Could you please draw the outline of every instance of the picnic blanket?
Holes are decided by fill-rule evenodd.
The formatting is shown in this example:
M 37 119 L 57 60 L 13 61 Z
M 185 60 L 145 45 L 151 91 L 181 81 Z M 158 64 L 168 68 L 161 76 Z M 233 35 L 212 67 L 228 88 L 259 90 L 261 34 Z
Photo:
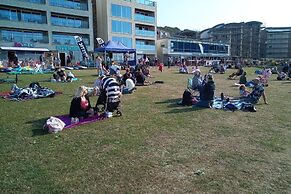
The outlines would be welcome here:
M 221 100 L 221 98 L 215 98 L 213 102 L 212 108 L 213 107 L 215 109 L 220 109 L 233 111 L 240 110 L 254 112 L 256 112 L 256 110 L 252 103 L 247 102 L 243 99 L 233 99 Z
M 51 89 L 45 87 L 41 87 L 38 83 L 31 83 L 29 87 L 24 88 L 20 88 L 15 84 L 14 83 L 10 92 L 1 92 L 0 95 L 2 98 L 12 100 L 18 101 L 32 99 L 45 98 L 49 97 L 53 97 L 57 94 L 62 94 L 59 92 L 55 92 Z
M 80 119 L 78 123 L 71 123 L 71 117 L 70 119 L 69 115 L 62 115 L 58 116 L 55 116 L 64 122 L 65 123 L 65 127 L 64 127 L 65 129 L 70 128 L 71 128 L 82 125 L 103 120 L 107 118 L 105 115 L 94 115 L 93 117 L 83 118 L 85 119 Z

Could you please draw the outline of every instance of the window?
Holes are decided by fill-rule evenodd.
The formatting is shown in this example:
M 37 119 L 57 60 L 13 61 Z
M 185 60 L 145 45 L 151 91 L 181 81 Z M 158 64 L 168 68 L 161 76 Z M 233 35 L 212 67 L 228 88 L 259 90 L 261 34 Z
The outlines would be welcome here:
M 131 19 L 132 18 L 131 11 L 131 7 L 124 6 L 113 4 L 111 4 L 111 8 L 112 16 L 117 17 L 126 18 Z
M 86 0 L 50 0 L 50 5 L 53 6 L 62 7 L 71 9 L 84 10 L 88 10 L 88 1 Z
M 44 43 L 48 43 L 48 36 L 47 32 L 33 31 L 15 30 L 11 30 L 1 29 L 0 31 L 1 37 L 1 41 L 9 42 L 13 42 L 32 43 L 37 43 L 35 42 Z
M 86 45 L 90 45 L 89 35 L 85 35 L 71 34 L 54 33 L 53 33 L 52 37 L 53 41 L 53 44 L 68 45 L 75 45 L 76 43 L 74 36 L 79 35 L 77 36 L 81 36 L 85 44 Z
M 119 41 L 123 43 L 126 47 L 131 48 L 132 48 L 132 39 L 127 37 L 112 37 L 112 40 L 115 41 Z
M 28 2 L 41 4 L 45 4 L 45 0 L 22 0 L 20 1 Z
M 52 25 L 59 26 L 71 27 L 76 28 L 89 28 L 89 25 L 88 18 L 75 18 L 68 16 L 64 16 L 52 15 L 51 20 Z
M 126 34 L 132 34 L 132 27 L 130 22 L 126 22 L 120 21 L 112 20 L 112 32 Z
M 25 10 L 10 9 L 6 9 L 2 8 L 1 10 L 0 8 L 0 19 L 8 20 L 13 21 L 31 22 L 34 23 L 46 23 L 46 19 L 44 15 L 40 12 L 29 11 Z

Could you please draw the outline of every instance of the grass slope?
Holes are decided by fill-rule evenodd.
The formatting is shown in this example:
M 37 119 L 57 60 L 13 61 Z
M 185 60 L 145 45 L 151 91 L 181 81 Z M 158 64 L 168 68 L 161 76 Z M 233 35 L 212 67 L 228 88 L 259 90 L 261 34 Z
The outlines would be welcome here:
M 196 192 L 225 193 L 288 193 L 291 189 L 291 111 L 290 107 L 291 87 L 290 81 L 283 82 L 273 81 L 275 76 L 271 78 L 270 85 L 266 89 L 269 105 L 265 105 L 261 102 L 256 106 L 258 112 L 254 113 L 240 112 L 228 112 L 220 110 L 198 109 L 177 106 L 176 102 L 180 98 L 186 86 L 188 75 L 178 74 L 176 68 L 170 68 L 161 73 L 152 68 L 153 80 L 163 80 L 165 84 L 158 84 L 147 87 L 141 87 L 132 95 L 122 96 L 122 106 L 123 116 L 110 119 L 67 130 L 57 134 L 44 134 L 41 127 L 49 116 L 67 114 L 72 96 L 79 85 L 91 86 L 96 78 L 94 70 L 74 71 L 81 81 L 70 83 L 52 83 L 44 81 L 49 79 L 50 75 L 21 75 L 19 85 L 23 87 L 34 81 L 38 81 L 42 85 L 64 93 L 53 98 L 34 100 L 19 102 L 0 100 L 0 134 L 1 138 L 0 151 L 0 193 L 157 193 L 192 193 Z M 232 86 L 235 81 L 226 79 L 227 75 L 214 75 L 217 89 L 216 93 L 217 97 L 222 91 L 227 95 L 234 96 L 238 95 L 238 89 Z M 12 86 L 8 84 L 0 84 L 0 91 L 7 91 Z M 253 69 L 247 69 L 249 79 L 255 77 Z M 205 175 L 197 175 L 197 170 L 204 171 Z M 91 103 L 96 103 L 96 97 L 92 97 Z M 228 74 L 235 70 L 228 70 Z M 208 70 L 203 68 L 204 73 Z

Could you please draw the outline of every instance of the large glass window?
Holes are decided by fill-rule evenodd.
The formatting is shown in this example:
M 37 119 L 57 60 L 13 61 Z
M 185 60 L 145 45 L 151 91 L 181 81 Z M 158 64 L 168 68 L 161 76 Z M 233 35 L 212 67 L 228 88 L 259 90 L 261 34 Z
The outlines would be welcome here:
M 53 40 L 53 44 L 68 45 L 74 45 L 76 44 L 76 40 L 75 40 L 74 36 L 79 35 L 77 36 L 81 36 L 85 44 L 86 45 L 90 45 L 89 35 L 85 35 L 71 34 L 54 33 L 53 34 L 52 36 Z
M 111 4 L 111 8 L 112 16 L 118 17 L 131 19 L 132 18 L 131 11 L 131 7 L 118 5 L 116 4 Z
M 50 5 L 53 6 L 62 7 L 71 9 L 84 10 L 88 10 L 88 0 L 50 0 Z
M 34 3 L 43 4 L 45 3 L 45 0 L 21 0 L 21 1 Z
M 112 32 L 119 33 L 128 34 L 132 34 L 132 26 L 130 22 L 126 22 L 120 21 L 112 20 Z
M 134 15 L 136 21 L 144 22 L 151 23 L 155 23 L 155 17 L 151 16 L 143 15 L 145 14 L 135 13 L 135 17 Z
M 8 42 L 13 42 L 32 43 L 37 43 L 35 42 L 44 43 L 48 43 L 48 36 L 47 32 L 33 31 L 12 30 L 11 30 L 2 29 L 0 30 L 1 36 L 1 41 Z
M 0 11 L 0 19 L 8 20 L 13 21 L 17 21 L 19 20 L 17 15 L 17 11 L 15 10 L 5 9 L 1 8 Z
M 188 42 L 176 41 L 171 41 L 171 50 L 174 52 L 186 52 L 197 53 L 201 53 L 199 43 Z M 204 43 L 202 44 L 204 53 L 219 54 L 227 54 L 228 52 L 228 46 L 224 45 L 212 44 L 208 44 Z
M 132 48 L 132 38 L 124 37 L 119 37 L 113 36 L 112 39 L 114 41 L 119 41 L 123 43 L 126 47 L 131 48 Z
M 146 0 L 136 0 L 137 3 L 149 6 L 155 7 L 156 5 L 154 1 Z
M 148 41 L 140 40 L 136 40 L 136 49 L 146 51 L 155 51 L 156 49 L 156 45 L 155 47 L 154 41 Z
M 46 18 L 43 13 L 30 11 L 22 10 L 0 8 L 0 19 L 8 20 L 13 21 L 31 22 L 34 23 L 46 23 Z
M 154 28 L 150 28 L 145 26 L 136 26 L 135 28 L 135 32 L 136 36 L 152 37 L 155 37 L 155 33 L 156 35 Z
M 200 48 L 198 43 L 185 42 L 177 41 L 172 41 L 171 44 L 172 45 L 171 48 L 173 51 L 174 52 L 200 52 Z
M 88 19 L 82 18 L 77 18 L 62 16 L 52 15 L 51 20 L 52 25 L 59 26 L 71 27 L 76 28 L 89 28 L 89 24 Z

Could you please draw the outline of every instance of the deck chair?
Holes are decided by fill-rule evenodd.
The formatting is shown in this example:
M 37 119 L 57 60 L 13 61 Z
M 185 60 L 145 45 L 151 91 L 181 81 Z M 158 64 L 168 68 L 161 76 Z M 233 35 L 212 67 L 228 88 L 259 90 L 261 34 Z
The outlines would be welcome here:
M 191 76 L 189 79 L 188 77 L 187 85 L 187 89 L 191 92 L 193 96 L 199 96 L 199 90 L 197 89 L 193 89 L 192 80 Z

